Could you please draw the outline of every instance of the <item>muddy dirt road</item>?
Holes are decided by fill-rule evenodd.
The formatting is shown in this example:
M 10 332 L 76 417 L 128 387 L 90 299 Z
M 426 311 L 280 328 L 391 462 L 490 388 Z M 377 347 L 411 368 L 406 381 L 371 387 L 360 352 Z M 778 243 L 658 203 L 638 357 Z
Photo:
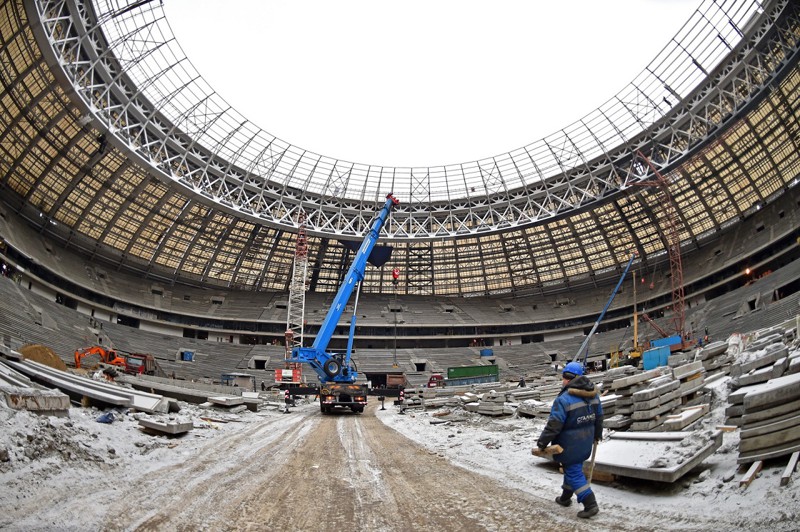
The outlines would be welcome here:
M 109 530 L 307 530 L 329 531 L 356 530 L 370 531 L 549 530 L 582 527 L 572 518 L 568 523 L 549 509 L 555 503 L 500 485 L 494 481 L 458 467 L 410 442 L 376 418 L 374 404 L 362 415 L 348 414 L 324 416 L 312 405 L 287 415 L 263 419 L 240 430 L 211 440 L 181 464 L 153 471 L 115 492 L 113 500 L 106 507 L 102 528 Z

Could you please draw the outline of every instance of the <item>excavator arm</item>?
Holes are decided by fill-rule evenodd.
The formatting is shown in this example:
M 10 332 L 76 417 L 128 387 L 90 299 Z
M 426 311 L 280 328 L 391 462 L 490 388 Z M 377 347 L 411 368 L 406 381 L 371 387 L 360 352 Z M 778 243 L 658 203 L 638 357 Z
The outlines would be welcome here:
M 125 358 L 118 355 L 116 351 L 112 349 L 106 349 L 100 346 L 92 346 L 85 348 L 76 350 L 74 356 L 76 369 L 81 368 L 82 361 L 85 357 L 95 355 L 99 356 L 100 362 L 125 368 Z

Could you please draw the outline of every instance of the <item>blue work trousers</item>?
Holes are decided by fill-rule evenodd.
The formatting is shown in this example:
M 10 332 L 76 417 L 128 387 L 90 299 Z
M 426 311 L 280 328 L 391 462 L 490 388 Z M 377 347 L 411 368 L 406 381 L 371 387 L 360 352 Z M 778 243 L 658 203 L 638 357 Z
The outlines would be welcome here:
M 562 489 L 573 492 L 576 494 L 578 502 L 581 503 L 592 491 L 583 472 L 583 462 L 566 466 L 562 464 L 564 472 L 564 481 Z

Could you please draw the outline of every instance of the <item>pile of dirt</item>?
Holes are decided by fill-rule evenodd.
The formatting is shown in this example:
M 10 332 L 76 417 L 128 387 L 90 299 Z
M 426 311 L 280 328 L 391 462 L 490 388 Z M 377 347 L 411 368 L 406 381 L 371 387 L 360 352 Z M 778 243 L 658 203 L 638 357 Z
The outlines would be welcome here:
M 63 360 L 50 348 L 39 344 L 28 344 L 21 347 L 18 351 L 23 355 L 26 360 L 31 360 L 61 371 L 66 371 L 67 367 Z

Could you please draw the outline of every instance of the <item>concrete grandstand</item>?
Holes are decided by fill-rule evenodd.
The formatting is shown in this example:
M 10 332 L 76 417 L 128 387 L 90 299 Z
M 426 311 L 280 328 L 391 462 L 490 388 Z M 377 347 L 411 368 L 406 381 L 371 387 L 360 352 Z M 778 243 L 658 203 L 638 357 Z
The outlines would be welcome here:
M 507 379 L 544 372 L 576 353 L 633 251 L 639 279 L 643 279 L 636 302 L 666 328 L 672 313 L 672 281 L 665 224 L 670 210 L 657 187 L 648 186 L 658 173 L 666 178 L 677 215 L 688 333 L 723 338 L 746 323 L 750 329 L 796 315 L 800 290 L 800 62 L 800 8 L 795 1 L 703 3 L 683 29 L 636 79 L 586 118 L 524 148 L 460 165 L 422 168 L 378 167 L 332 159 L 289 144 L 248 122 L 190 71 L 157 3 L 121 7 L 103 2 L 6 2 L 2 2 L 0 153 L 0 232 L 3 262 L 15 273 L 1 283 L 0 331 L 6 344 L 43 343 L 68 361 L 76 348 L 106 341 L 124 350 L 152 352 L 165 372 L 189 379 L 217 380 L 226 371 L 248 372 L 260 379 L 283 364 L 283 338 L 299 210 L 307 214 L 310 274 L 306 299 L 307 335 L 313 337 L 353 255 L 340 241 L 359 241 L 383 195 L 392 191 L 401 201 L 379 242 L 394 247 L 388 266 L 368 270 L 360 303 L 355 359 L 367 374 L 402 371 L 416 378 L 480 358 L 487 347 Z M 590 348 L 594 359 L 630 343 L 634 297 L 626 280 Z M 343 321 L 331 347 L 344 347 L 348 322 Z M 405 280 L 395 288 L 391 281 L 391 266 L 401 267 Z M 144 32 L 150 36 L 136 50 L 126 45 Z M 197 353 L 191 364 L 179 359 L 182 349 Z M 393 190 L 386 190 L 386 175 L 395 176 Z

